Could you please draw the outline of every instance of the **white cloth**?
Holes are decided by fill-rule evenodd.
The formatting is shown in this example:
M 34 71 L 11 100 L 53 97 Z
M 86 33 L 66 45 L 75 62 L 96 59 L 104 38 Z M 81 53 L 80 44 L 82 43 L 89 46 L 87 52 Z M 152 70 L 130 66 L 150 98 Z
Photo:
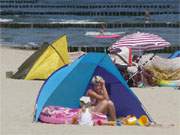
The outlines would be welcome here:
M 84 113 L 83 111 L 81 114 L 81 115 L 79 123 L 81 125 L 86 125 L 93 126 L 92 114 L 90 112 L 89 108 L 86 108 Z
M 137 72 L 138 71 L 138 67 L 136 66 L 131 66 L 127 68 L 128 73 L 133 74 Z
M 110 56 L 112 60 L 115 64 L 123 65 L 127 65 L 127 64 L 129 60 L 129 52 L 130 54 L 129 48 L 125 47 L 121 47 L 120 49 L 121 51 L 116 53 L 119 55 L 114 54 L 110 54 Z M 118 56 L 120 56 L 127 62 L 125 62 Z
M 152 54 L 146 54 L 148 55 L 143 55 L 139 62 L 138 61 L 138 65 L 142 65 L 143 64 L 147 61 L 148 61 L 146 65 L 145 64 L 145 68 L 148 67 L 148 68 L 151 67 L 155 67 L 161 70 L 170 71 L 174 71 L 180 69 L 180 57 L 174 58 L 175 59 L 170 59 L 162 58 L 158 56 L 154 56 L 152 60 L 148 60 L 154 55 Z

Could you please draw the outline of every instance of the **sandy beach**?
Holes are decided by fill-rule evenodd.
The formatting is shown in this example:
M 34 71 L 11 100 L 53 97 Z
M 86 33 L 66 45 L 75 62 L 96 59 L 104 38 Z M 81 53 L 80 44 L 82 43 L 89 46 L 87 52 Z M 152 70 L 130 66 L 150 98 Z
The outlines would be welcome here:
M 157 123 L 162 124 L 162 126 L 158 127 L 150 127 L 128 126 L 94 126 L 94 127 L 74 125 L 57 125 L 38 123 L 33 122 L 33 111 L 35 100 L 43 81 L 32 81 L 18 80 L 6 78 L 6 72 L 11 71 L 15 72 L 22 62 L 31 55 L 35 51 L 15 49 L 5 48 L 1 47 L 0 50 L 1 60 L 0 73 L 1 79 L 0 84 L 1 112 L 0 110 L 1 115 L 0 119 L 1 135 L 86 135 L 102 135 L 106 134 L 112 135 L 116 134 L 121 135 L 176 135 L 180 134 L 180 90 L 174 89 L 175 88 L 161 87 L 135 88 L 132 88 L 135 93 L 142 102 L 151 116 Z

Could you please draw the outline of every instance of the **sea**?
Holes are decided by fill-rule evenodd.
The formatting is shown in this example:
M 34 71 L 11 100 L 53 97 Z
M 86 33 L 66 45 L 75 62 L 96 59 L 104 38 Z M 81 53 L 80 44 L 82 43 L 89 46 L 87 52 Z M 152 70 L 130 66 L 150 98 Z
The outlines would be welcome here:
M 66 34 L 68 38 L 68 46 L 90 47 L 94 46 L 99 47 L 107 47 L 112 45 L 117 39 L 98 39 L 94 36 L 101 30 L 98 28 L 70 28 L 0 28 L 0 45 L 4 46 L 21 47 L 39 47 L 45 42 L 51 43 L 59 37 Z M 5 15 L 7 16 L 0 15 L 0 22 L 3 23 L 9 22 L 16 23 L 55 23 L 93 23 L 106 22 L 104 23 L 113 22 L 133 22 L 140 23 L 144 22 L 144 16 L 87 16 L 65 15 L 40 15 L 42 16 L 36 15 Z M 136 32 L 146 32 L 155 34 L 159 35 L 172 44 L 172 46 L 180 46 L 180 28 L 164 27 L 147 28 L 141 27 L 143 28 L 137 27 L 139 28 L 133 27 L 129 28 L 105 28 L 105 32 L 111 34 L 118 33 L 122 34 L 122 36 Z M 162 15 L 150 15 L 150 22 L 160 22 L 173 23 L 180 22 L 180 15 L 175 14 L 167 15 L 160 14 Z

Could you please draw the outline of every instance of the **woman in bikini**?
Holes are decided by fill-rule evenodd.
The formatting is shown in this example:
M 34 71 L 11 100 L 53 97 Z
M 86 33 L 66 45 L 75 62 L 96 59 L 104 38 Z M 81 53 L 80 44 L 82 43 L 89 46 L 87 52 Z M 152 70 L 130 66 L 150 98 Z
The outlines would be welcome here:
M 97 112 L 99 112 L 105 114 L 109 116 L 109 120 L 115 121 L 116 119 L 116 115 L 115 108 L 113 103 L 110 99 L 108 95 L 107 90 L 105 86 L 105 82 L 102 77 L 98 76 L 94 76 L 92 80 L 92 85 L 93 85 L 92 89 L 89 89 L 87 93 L 87 97 L 88 95 L 91 99 L 91 103 L 93 107 L 92 106 L 92 111 Z

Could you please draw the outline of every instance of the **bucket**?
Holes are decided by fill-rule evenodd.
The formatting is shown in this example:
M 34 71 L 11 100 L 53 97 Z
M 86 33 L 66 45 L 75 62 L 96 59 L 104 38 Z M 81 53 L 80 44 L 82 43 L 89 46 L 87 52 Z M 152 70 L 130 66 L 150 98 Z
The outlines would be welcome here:
M 142 115 L 138 120 L 138 124 L 141 126 L 148 126 L 149 124 L 149 120 L 147 116 L 146 115 Z
M 128 118 L 127 121 L 127 125 L 136 125 L 137 119 L 134 115 L 133 117 Z

